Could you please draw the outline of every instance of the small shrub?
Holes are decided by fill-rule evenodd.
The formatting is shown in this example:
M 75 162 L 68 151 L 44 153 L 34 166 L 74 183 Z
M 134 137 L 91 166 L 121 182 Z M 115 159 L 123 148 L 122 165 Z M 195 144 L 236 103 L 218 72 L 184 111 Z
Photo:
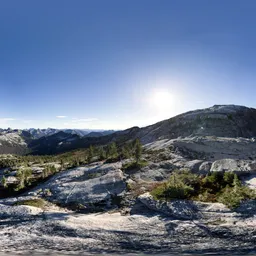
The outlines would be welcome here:
M 1 183 L 3 186 L 3 187 L 7 188 L 8 186 L 7 181 L 5 176 L 3 176 L 1 182 Z
M 238 207 L 243 200 L 250 199 L 256 199 L 256 195 L 255 191 L 254 191 L 248 187 L 243 186 L 239 186 L 231 187 L 227 186 L 220 194 L 217 199 L 217 201 L 226 205 L 230 208 L 234 208 Z
M 114 156 L 116 157 L 110 157 L 104 162 L 107 163 L 114 163 L 119 161 L 120 160 L 118 156 Z
M 138 169 L 142 168 L 148 165 L 148 162 L 144 160 L 142 160 L 138 162 L 134 161 L 136 162 L 129 162 L 122 165 L 122 169 L 123 171 L 127 171 L 131 170 Z
M 233 172 L 225 172 L 223 176 L 223 180 L 228 184 L 226 185 L 232 185 L 232 184 L 234 180 L 234 176 L 235 176 Z
M 193 194 L 194 190 L 193 188 L 189 186 L 184 184 L 182 186 L 181 184 L 177 185 L 173 185 L 166 183 L 163 184 L 155 188 L 151 193 L 151 194 L 155 199 L 160 200 L 182 199 L 184 199 L 188 198 Z
M 51 175 L 56 173 L 57 171 L 56 167 L 53 165 L 48 165 L 46 166 L 45 166 L 44 170 L 43 168 L 42 178 L 46 178 Z
M 31 206 L 39 208 L 44 208 L 46 206 L 47 202 L 44 200 L 40 198 L 36 199 L 32 199 L 20 201 L 17 202 L 13 205 L 24 205 Z
M 212 194 L 207 191 L 204 192 L 198 195 L 198 197 L 196 199 L 203 202 L 216 202 L 216 195 Z
M 28 186 L 32 184 L 30 184 L 30 180 L 32 177 L 32 169 L 30 168 L 26 168 L 24 169 L 19 169 L 16 174 L 16 178 L 17 177 L 19 183 L 18 184 L 15 189 L 15 191 L 18 191 L 24 188 L 28 185 Z
M 153 189 L 151 193 L 154 198 L 157 199 L 163 200 L 180 199 L 184 199 L 189 198 L 194 195 L 195 191 L 195 188 L 199 186 L 199 181 L 198 176 L 186 170 L 181 170 L 183 171 L 174 172 L 170 177 L 168 181 L 160 185 L 154 189 Z

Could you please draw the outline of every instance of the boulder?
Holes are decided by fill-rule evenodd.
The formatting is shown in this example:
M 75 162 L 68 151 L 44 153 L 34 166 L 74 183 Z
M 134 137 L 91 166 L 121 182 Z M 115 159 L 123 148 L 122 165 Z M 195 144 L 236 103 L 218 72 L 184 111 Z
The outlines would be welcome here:
M 184 168 L 188 169 L 193 172 L 197 173 L 198 172 L 200 167 L 203 162 L 202 160 L 199 160 L 195 159 L 197 160 L 188 161 L 185 163 Z
M 213 163 L 210 171 L 213 172 L 217 171 L 218 172 L 223 172 L 228 171 L 233 172 L 237 174 L 251 174 L 256 172 L 256 161 L 246 160 L 225 159 L 224 159 L 220 159 L 222 160 L 218 160 Z
M 204 162 L 200 165 L 199 170 L 199 174 L 203 174 L 205 175 L 209 173 L 211 169 L 212 163 L 207 161 L 208 162 Z

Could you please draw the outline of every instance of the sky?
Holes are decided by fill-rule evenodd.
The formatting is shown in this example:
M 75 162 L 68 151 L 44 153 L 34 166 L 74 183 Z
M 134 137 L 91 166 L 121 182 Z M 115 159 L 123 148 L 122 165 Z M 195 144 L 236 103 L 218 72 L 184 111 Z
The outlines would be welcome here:
M 0 108 L 0 128 L 46 128 L 123 129 L 135 126 L 142 127 L 187 111 L 208 107 L 217 104 L 236 104 L 256 108 L 256 28 L 256 0 L 250 0 L 85 0 L 46 0 L 42 1 L 28 0 L 1 0 L 0 5 L 0 86 L 1 93 Z

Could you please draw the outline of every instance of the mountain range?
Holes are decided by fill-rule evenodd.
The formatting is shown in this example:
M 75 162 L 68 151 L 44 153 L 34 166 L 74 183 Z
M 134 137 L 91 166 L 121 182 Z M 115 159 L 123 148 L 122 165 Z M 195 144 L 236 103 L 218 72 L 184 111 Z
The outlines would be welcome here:
M 79 148 L 85 148 L 91 145 L 104 145 L 114 141 L 120 144 L 134 139 L 139 138 L 144 145 L 162 139 L 174 139 L 180 137 L 199 136 L 234 137 L 242 137 L 249 138 L 256 137 L 256 109 L 242 106 L 232 105 L 214 105 L 213 107 L 198 110 L 190 111 L 171 118 L 143 128 L 134 127 L 121 131 L 115 131 L 111 130 L 107 131 L 102 130 L 94 131 L 90 130 L 68 129 L 61 130 L 52 128 L 44 129 L 28 129 L 24 130 L 0 129 L 0 153 L 31 154 L 55 154 Z

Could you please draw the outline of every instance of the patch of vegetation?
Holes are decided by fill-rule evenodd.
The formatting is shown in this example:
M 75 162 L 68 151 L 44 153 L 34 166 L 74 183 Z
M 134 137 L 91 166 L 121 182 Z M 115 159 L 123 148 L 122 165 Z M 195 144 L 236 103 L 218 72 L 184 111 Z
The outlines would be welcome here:
M 100 171 L 102 172 L 89 172 L 84 174 L 84 176 L 87 177 L 85 178 L 89 180 L 90 179 L 98 178 L 106 174 L 106 172 L 104 171 Z
M 44 200 L 40 198 L 36 199 L 34 199 L 19 201 L 13 204 L 16 205 L 24 205 L 31 206 L 39 208 L 44 208 L 46 206 L 47 202 Z
M 43 168 L 42 178 L 46 178 L 51 175 L 55 174 L 57 171 L 56 167 L 53 165 L 46 165 L 44 169 Z
M 144 156 L 146 159 L 152 162 L 158 162 L 168 160 L 170 159 L 170 155 L 165 153 L 165 149 L 159 149 L 155 150 L 149 149 L 150 150 L 146 150 Z
M 5 189 L 6 188 L 8 187 L 7 181 L 5 176 L 3 176 L 1 182 L 1 183 Z
M 237 186 L 231 187 L 227 186 L 219 195 L 217 199 L 217 201 L 226 205 L 230 208 L 237 208 L 240 204 L 243 201 L 247 199 L 256 199 L 256 196 L 255 191 L 254 191 L 248 187 L 244 186 Z
M 88 148 L 75 150 L 56 155 L 42 155 L 44 156 L 32 155 L 21 156 L 15 155 L 0 155 L 0 168 L 6 168 L 1 181 L 2 185 L 5 188 L 4 193 L 0 196 L 13 196 L 24 192 L 28 189 L 47 179 L 58 172 L 90 163 L 101 160 L 106 163 L 110 163 L 133 158 L 136 164 L 130 163 L 131 167 L 141 168 L 141 167 L 145 166 L 145 161 L 141 161 L 142 150 L 142 146 L 139 140 L 138 139 L 124 143 L 121 145 L 114 142 L 104 146 L 91 146 Z M 18 181 L 7 185 L 7 178 L 13 175 Z M 99 175 L 91 174 L 91 179 Z M 11 174 L 14 170 L 17 174 Z
M 18 163 L 18 159 L 14 158 L 15 157 L 9 158 L 11 157 L 4 157 L 6 158 L 1 158 L 0 161 L 0 168 L 4 168 L 13 167 Z
M 15 189 L 17 191 L 22 189 L 26 186 L 27 186 L 31 185 L 30 180 L 32 176 L 32 169 L 30 168 L 27 168 L 23 169 L 19 169 L 16 174 L 16 176 L 18 180 L 18 184 Z
M 131 193 L 134 198 L 136 198 L 140 195 L 146 192 L 149 192 L 156 188 L 158 185 L 159 187 L 159 182 L 152 182 L 154 181 L 148 182 L 143 181 L 135 182 L 135 181 L 131 183 L 127 183 L 127 190 Z
M 167 201 L 173 199 L 186 199 L 190 198 L 194 195 L 195 195 L 196 188 L 198 188 L 199 184 L 198 176 L 189 172 L 190 171 L 183 170 L 185 171 L 181 171 L 173 172 L 168 181 L 163 183 L 155 188 L 156 189 L 153 189 L 151 193 L 155 199 L 160 200 L 165 200 Z
M 148 165 L 148 162 L 144 160 L 140 160 L 139 162 L 134 161 L 126 163 L 122 165 L 122 170 L 124 171 L 128 171 L 138 169 L 140 169 Z
M 224 174 L 219 172 L 213 172 L 204 177 L 194 174 L 186 170 L 182 170 L 173 172 L 168 181 L 161 184 L 155 187 L 151 192 L 154 199 L 161 200 L 184 199 L 188 199 L 201 201 L 208 202 L 220 202 L 226 205 L 230 208 L 234 208 L 238 207 L 243 200 L 250 199 L 256 199 L 256 195 L 255 191 L 246 186 L 242 185 L 237 175 L 231 172 L 225 172 Z

